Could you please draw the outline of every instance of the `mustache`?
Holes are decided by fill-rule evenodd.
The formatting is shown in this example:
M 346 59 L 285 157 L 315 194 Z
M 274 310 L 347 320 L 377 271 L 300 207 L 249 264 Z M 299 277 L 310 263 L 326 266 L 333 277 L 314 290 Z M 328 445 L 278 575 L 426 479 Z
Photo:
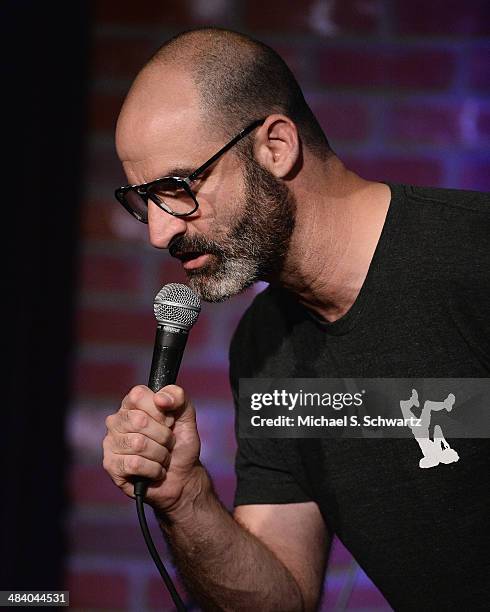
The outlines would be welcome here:
M 223 255 L 224 251 L 220 245 L 214 241 L 201 236 L 184 236 L 177 236 L 171 240 L 168 250 L 171 256 L 178 258 L 189 253 L 196 254 L 204 254 Z

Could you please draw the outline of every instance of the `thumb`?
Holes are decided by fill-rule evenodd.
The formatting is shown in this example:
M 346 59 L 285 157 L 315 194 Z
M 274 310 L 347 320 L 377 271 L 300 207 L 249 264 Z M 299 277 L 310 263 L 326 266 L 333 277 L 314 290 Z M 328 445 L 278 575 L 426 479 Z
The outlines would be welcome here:
M 156 406 L 162 411 L 172 416 L 181 423 L 188 422 L 195 422 L 196 419 L 194 407 L 182 388 L 176 385 L 167 385 L 155 393 L 154 400 Z

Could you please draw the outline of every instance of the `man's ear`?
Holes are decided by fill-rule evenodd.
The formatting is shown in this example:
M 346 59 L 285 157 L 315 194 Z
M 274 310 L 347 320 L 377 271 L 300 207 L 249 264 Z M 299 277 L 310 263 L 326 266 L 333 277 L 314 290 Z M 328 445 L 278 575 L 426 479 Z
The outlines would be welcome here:
M 277 178 L 283 178 L 289 174 L 293 169 L 300 156 L 300 143 L 297 128 L 294 122 L 286 116 L 281 114 L 272 114 L 267 117 L 264 123 L 259 129 L 256 134 L 254 146 L 255 156 L 258 162 Z

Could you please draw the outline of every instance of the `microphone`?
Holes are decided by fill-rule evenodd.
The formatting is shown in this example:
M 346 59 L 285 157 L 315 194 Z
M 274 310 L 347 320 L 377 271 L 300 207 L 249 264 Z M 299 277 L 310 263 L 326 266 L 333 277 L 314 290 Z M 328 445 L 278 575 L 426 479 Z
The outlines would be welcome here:
M 187 285 L 171 283 L 164 286 L 155 297 L 154 304 L 154 311 L 157 322 L 157 328 L 148 386 L 152 391 L 156 392 L 168 384 L 173 384 L 176 380 L 186 343 L 189 331 L 197 320 L 200 310 L 200 299 Z M 178 612 L 186 612 L 187 609 L 160 558 L 151 536 L 145 516 L 143 500 L 150 480 L 142 477 L 133 478 L 138 518 L 147 547 L 163 580 L 167 587 Z
M 196 322 L 200 312 L 201 304 L 199 296 L 187 286 L 183 284 L 171 283 L 166 285 L 159 291 L 154 300 L 154 312 L 157 322 L 157 328 L 148 385 L 152 391 L 157 392 L 164 386 L 175 383 L 187 341 L 189 331 Z M 137 477 L 134 481 L 134 491 L 136 495 L 145 496 L 148 483 L 147 478 Z

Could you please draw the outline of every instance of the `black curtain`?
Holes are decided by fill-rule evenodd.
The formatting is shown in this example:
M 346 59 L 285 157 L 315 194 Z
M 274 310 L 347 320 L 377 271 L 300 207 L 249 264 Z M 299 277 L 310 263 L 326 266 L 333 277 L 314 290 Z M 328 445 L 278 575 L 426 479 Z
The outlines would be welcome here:
M 3 321 L 4 333 L 12 341 L 3 344 L 9 393 L 4 397 L 0 411 L 2 474 L 0 482 L 1 529 L 0 590 L 62 589 L 65 545 L 63 522 L 66 511 L 66 477 L 69 460 L 65 439 L 65 417 L 69 400 L 73 345 L 73 317 L 80 202 L 82 197 L 83 144 L 86 127 L 86 94 L 88 75 L 90 3 L 73 1 L 60 3 L 15 0 L 3 4 L 3 98 L 8 110 L 4 112 L 2 131 L 3 159 L 7 161 L 0 173 L 3 236 L 7 245 L 1 291 L 7 308 Z

